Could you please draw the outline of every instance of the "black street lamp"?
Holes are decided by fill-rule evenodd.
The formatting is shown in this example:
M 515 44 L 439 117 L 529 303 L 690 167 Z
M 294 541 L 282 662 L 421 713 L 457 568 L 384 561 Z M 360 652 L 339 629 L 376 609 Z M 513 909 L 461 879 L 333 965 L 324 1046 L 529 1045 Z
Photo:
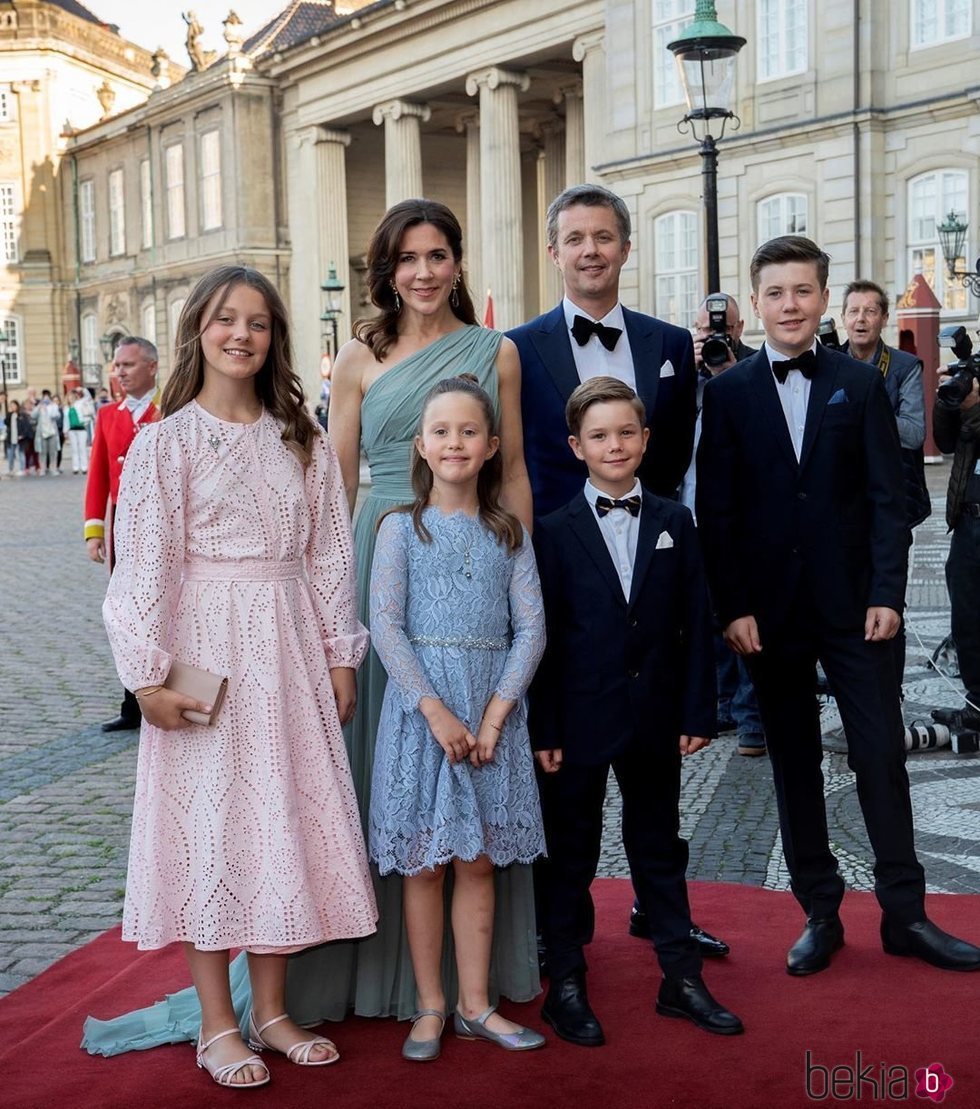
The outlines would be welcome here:
M 335 264 L 331 262 L 328 271 L 328 276 L 320 285 L 321 290 L 326 294 L 326 307 L 319 319 L 330 326 L 330 335 L 331 339 L 330 352 L 331 359 L 335 358 L 338 347 L 338 321 L 342 313 L 342 298 L 346 287 L 338 278 Z M 324 333 L 325 341 L 328 333 Z
M 107 333 L 100 336 L 99 343 L 104 363 L 112 361 L 116 345 L 114 336 Z
M 956 266 L 963 253 L 968 225 L 956 212 L 951 210 L 945 219 L 938 225 L 937 230 L 949 279 L 959 278 L 974 296 L 980 296 L 980 256 L 977 260 L 975 272 L 957 270 Z
M 698 0 L 692 23 L 667 47 L 675 57 L 689 110 L 677 127 L 684 134 L 689 128 L 699 147 L 702 163 L 703 196 L 707 266 L 707 294 L 720 291 L 717 197 L 717 153 L 716 138 L 710 131 L 710 120 L 721 120 L 718 139 L 723 137 L 726 123 L 733 119 L 735 129 L 741 123 L 733 110 L 736 55 L 747 41 L 718 22 L 714 0 Z

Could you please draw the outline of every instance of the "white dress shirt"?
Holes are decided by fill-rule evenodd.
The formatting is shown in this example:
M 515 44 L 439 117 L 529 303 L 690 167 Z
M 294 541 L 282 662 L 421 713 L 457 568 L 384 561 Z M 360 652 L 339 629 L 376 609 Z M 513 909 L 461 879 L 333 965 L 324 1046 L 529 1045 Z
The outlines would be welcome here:
M 623 589 L 625 599 L 629 600 L 637 547 L 640 518 L 623 509 L 613 509 L 600 518 L 596 510 L 596 497 L 609 495 L 596 488 L 590 481 L 586 481 L 584 491 L 585 496 L 595 516 Z M 637 479 L 632 489 L 619 500 L 636 495 L 642 497 L 642 487 Z
M 788 372 L 785 383 L 780 383 L 773 373 L 774 381 L 797 459 L 800 460 L 806 420 L 811 381 L 795 368 Z M 764 348 L 771 367 L 776 362 L 789 360 L 787 355 L 775 351 L 766 340 Z M 810 350 L 816 352 L 816 340 L 814 340 Z
M 599 321 L 565 297 L 562 303 L 571 346 L 580 383 L 597 376 L 610 376 L 624 382 L 636 392 L 636 376 L 621 304 L 617 302 L 613 309 Z M 576 315 L 580 315 L 594 322 L 618 329 L 622 332 L 613 351 L 607 351 L 594 333 L 584 345 L 580 345 L 570 332 Z

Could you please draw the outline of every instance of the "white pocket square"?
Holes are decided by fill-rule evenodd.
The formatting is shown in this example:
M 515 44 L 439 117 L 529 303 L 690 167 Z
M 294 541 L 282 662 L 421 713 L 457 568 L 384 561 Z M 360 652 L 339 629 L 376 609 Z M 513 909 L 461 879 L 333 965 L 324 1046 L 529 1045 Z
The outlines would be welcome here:
M 674 544 L 672 538 L 666 530 L 661 532 L 658 538 L 655 549 L 668 549 L 673 548 Z
M 674 367 L 669 359 L 662 364 L 660 371 L 660 378 L 675 376 L 675 372 Z

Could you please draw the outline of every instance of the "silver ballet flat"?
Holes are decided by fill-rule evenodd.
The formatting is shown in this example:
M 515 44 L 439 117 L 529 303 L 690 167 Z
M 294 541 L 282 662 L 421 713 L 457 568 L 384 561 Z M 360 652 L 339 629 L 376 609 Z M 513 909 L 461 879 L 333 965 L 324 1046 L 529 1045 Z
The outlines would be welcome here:
M 546 1038 L 540 1033 L 524 1027 L 513 1033 L 496 1033 L 488 1029 L 485 1022 L 496 1009 L 494 1005 L 474 1019 L 466 1019 L 457 1011 L 454 1017 L 455 1032 L 458 1037 L 471 1040 L 481 1039 L 498 1045 L 509 1051 L 521 1051 L 539 1048 L 545 1046 Z
M 447 1015 L 443 1012 L 433 1009 L 421 1009 L 412 1017 L 412 1030 L 419 1020 L 426 1016 L 432 1016 L 438 1018 L 441 1022 L 438 1036 L 432 1039 L 419 1041 L 411 1039 L 411 1033 L 402 1046 L 402 1057 L 410 1061 L 433 1061 L 439 1057 L 441 1049 L 441 1037 Z

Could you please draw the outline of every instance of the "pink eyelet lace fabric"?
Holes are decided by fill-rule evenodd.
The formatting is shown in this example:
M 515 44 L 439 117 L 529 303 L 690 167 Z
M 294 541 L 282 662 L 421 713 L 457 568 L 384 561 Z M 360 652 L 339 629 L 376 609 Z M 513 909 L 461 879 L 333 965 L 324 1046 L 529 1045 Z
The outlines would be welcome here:
M 163 682 L 172 658 L 229 677 L 228 693 L 216 725 L 163 732 L 143 722 L 122 935 L 146 950 L 184 939 L 207 951 L 240 946 L 256 952 L 297 950 L 330 940 L 361 937 L 374 931 L 377 916 L 359 817 L 330 679 L 331 666 L 358 667 L 367 648 L 367 633 L 357 619 L 350 523 L 335 451 L 326 436 L 319 436 L 307 471 L 283 444 L 278 423 L 267 413 L 249 426 L 218 421 L 193 402 L 171 417 L 140 432 L 126 459 L 114 529 L 117 558 L 103 612 L 120 679 L 131 690 Z

